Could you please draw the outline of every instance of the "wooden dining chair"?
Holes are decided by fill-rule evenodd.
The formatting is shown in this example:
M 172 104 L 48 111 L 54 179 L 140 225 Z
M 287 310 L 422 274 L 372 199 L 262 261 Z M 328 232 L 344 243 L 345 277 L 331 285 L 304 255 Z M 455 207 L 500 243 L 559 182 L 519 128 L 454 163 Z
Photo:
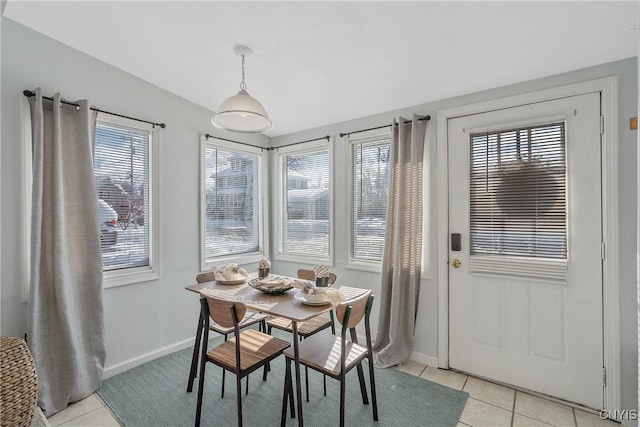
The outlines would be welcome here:
M 299 364 L 322 373 L 340 381 L 340 426 L 344 427 L 345 409 L 345 375 L 356 366 L 358 373 L 361 393 L 364 405 L 369 403 L 366 388 L 362 363 L 364 359 L 368 359 L 369 377 L 374 420 L 378 422 L 377 404 L 369 317 L 373 300 L 372 290 L 360 296 L 339 304 L 335 309 L 337 321 L 342 325 L 340 337 L 333 335 L 326 330 L 311 337 L 299 343 Z M 295 357 L 291 350 L 286 350 L 284 354 L 286 358 L 286 367 L 281 418 L 281 425 L 285 426 L 287 406 L 289 400 L 291 411 L 291 416 L 295 417 L 294 408 L 291 403 L 293 392 L 291 369 L 291 363 Z M 356 326 L 364 319 L 366 347 L 357 343 Z M 351 341 L 347 341 L 347 331 L 350 331 Z
M 240 325 L 240 329 L 257 324 L 258 324 L 260 332 L 266 332 L 266 327 L 265 323 L 269 316 L 252 310 L 248 310 Z M 209 329 L 219 334 L 223 335 L 226 341 L 228 335 L 233 332 L 233 327 L 224 327 L 214 322 L 210 322 Z M 196 275 L 196 279 L 197 283 L 202 283 L 216 280 L 215 279 L 215 272 L 207 272 Z
M 196 335 L 196 343 L 193 352 L 189 379 L 188 383 L 187 392 L 191 392 L 193 388 L 193 383 L 197 375 L 199 344 L 202 333 L 202 329 L 205 320 L 201 313 Z M 239 324 L 239 328 L 241 329 L 257 324 L 260 332 L 266 332 L 266 321 L 268 316 L 252 310 L 247 310 L 246 314 Z M 213 321 L 209 321 L 209 330 L 213 331 L 219 334 L 223 335 L 225 341 L 227 341 L 228 335 L 234 332 L 233 327 L 225 327 Z M 197 283 L 211 282 L 215 280 L 215 272 L 211 271 L 196 275 Z M 246 385 L 246 393 L 248 393 L 249 381 L 247 376 Z M 224 397 L 224 384 L 223 382 L 222 397 Z
M 324 315 L 317 316 L 307 321 L 298 324 L 298 335 L 300 340 L 304 339 L 327 328 L 331 328 L 332 334 L 335 334 L 335 325 L 333 311 L 330 311 L 328 316 Z M 292 322 L 288 319 L 277 317 L 273 317 L 267 321 L 268 328 L 267 333 L 271 334 L 273 328 L 292 333 Z M 297 269 L 297 277 L 304 280 L 315 281 L 315 271 L 307 269 Z M 305 369 L 305 377 L 306 401 L 309 402 L 308 369 Z M 333 285 L 337 279 L 336 273 L 329 273 L 329 284 Z M 326 397 L 326 377 L 323 381 L 324 394 Z
M 267 379 L 267 363 L 279 356 L 290 346 L 289 342 L 283 340 L 253 329 L 245 329 L 240 333 L 240 324 L 247 312 L 246 304 L 242 303 L 206 296 L 201 300 L 201 307 L 205 320 L 204 336 L 202 350 L 195 425 L 196 427 L 200 425 L 206 364 L 209 362 L 223 368 L 223 389 L 224 387 L 224 372 L 228 371 L 236 374 L 236 391 L 238 426 L 242 427 L 242 394 L 241 379 L 259 368 L 264 366 L 263 381 Z M 210 319 L 224 327 L 232 328 L 234 332 L 234 337 L 211 349 L 207 350 Z

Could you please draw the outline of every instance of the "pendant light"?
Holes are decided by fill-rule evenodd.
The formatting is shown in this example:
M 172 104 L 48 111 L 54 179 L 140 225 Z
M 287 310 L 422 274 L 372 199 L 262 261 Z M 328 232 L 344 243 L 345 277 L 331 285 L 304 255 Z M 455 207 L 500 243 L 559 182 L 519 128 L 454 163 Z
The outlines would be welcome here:
M 240 85 L 240 91 L 235 95 L 227 99 L 222 103 L 217 112 L 211 119 L 212 124 L 218 128 L 241 133 L 259 133 L 267 131 L 272 128 L 272 123 L 263 106 L 246 91 L 245 76 L 245 57 L 251 54 L 252 50 L 246 46 L 238 45 L 234 47 L 234 53 L 242 57 L 242 79 Z

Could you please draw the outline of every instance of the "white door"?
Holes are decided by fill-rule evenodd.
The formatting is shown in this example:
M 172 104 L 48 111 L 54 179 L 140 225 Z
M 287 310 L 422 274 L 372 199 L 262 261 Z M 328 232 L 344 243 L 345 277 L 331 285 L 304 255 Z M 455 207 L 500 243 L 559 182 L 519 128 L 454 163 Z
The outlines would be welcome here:
M 603 408 L 602 255 L 600 117 L 600 94 L 593 93 L 453 119 L 448 122 L 449 219 L 450 229 L 449 265 L 450 367 L 476 375 L 522 387 L 594 408 Z

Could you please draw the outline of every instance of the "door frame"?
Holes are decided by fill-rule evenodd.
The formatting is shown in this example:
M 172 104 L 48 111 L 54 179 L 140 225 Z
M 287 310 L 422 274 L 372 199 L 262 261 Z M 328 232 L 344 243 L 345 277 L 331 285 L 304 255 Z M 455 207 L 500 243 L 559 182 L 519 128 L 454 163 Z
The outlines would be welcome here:
M 456 118 L 589 93 L 601 92 L 601 131 L 602 229 L 605 252 L 603 263 L 603 364 L 606 371 L 606 384 L 604 390 L 604 409 L 620 408 L 620 325 L 619 314 L 620 310 L 619 291 L 619 190 L 617 170 L 618 158 L 618 76 L 612 76 L 549 89 L 441 110 L 437 111 L 437 235 L 438 319 L 438 367 L 449 369 L 449 280 L 448 257 L 449 216 L 448 147 L 449 142 L 448 129 L 448 121 Z

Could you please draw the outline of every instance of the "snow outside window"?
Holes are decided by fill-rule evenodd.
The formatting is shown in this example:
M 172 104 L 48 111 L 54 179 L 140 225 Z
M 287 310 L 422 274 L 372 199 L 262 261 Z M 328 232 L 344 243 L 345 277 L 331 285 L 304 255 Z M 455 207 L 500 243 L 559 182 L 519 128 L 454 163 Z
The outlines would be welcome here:
M 281 150 L 278 155 L 278 167 L 280 183 L 279 212 L 279 255 L 280 259 L 298 260 L 302 259 L 316 263 L 322 262 L 330 264 L 331 248 L 332 208 L 331 159 L 329 142 L 323 141 L 319 143 L 312 143 Z
M 351 149 L 352 179 L 351 241 L 351 259 L 361 261 L 382 261 L 386 223 L 386 211 L 389 187 L 389 168 L 390 140 L 388 135 L 379 137 L 352 141 Z
M 262 154 L 260 149 L 252 149 L 232 143 L 212 139 L 203 141 L 202 164 L 202 220 L 203 256 L 201 269 L 205 270 L 223 262 L 232 262 L 239 263 L 257 261 L 262 251 L 263 233 L 261 190 Z

